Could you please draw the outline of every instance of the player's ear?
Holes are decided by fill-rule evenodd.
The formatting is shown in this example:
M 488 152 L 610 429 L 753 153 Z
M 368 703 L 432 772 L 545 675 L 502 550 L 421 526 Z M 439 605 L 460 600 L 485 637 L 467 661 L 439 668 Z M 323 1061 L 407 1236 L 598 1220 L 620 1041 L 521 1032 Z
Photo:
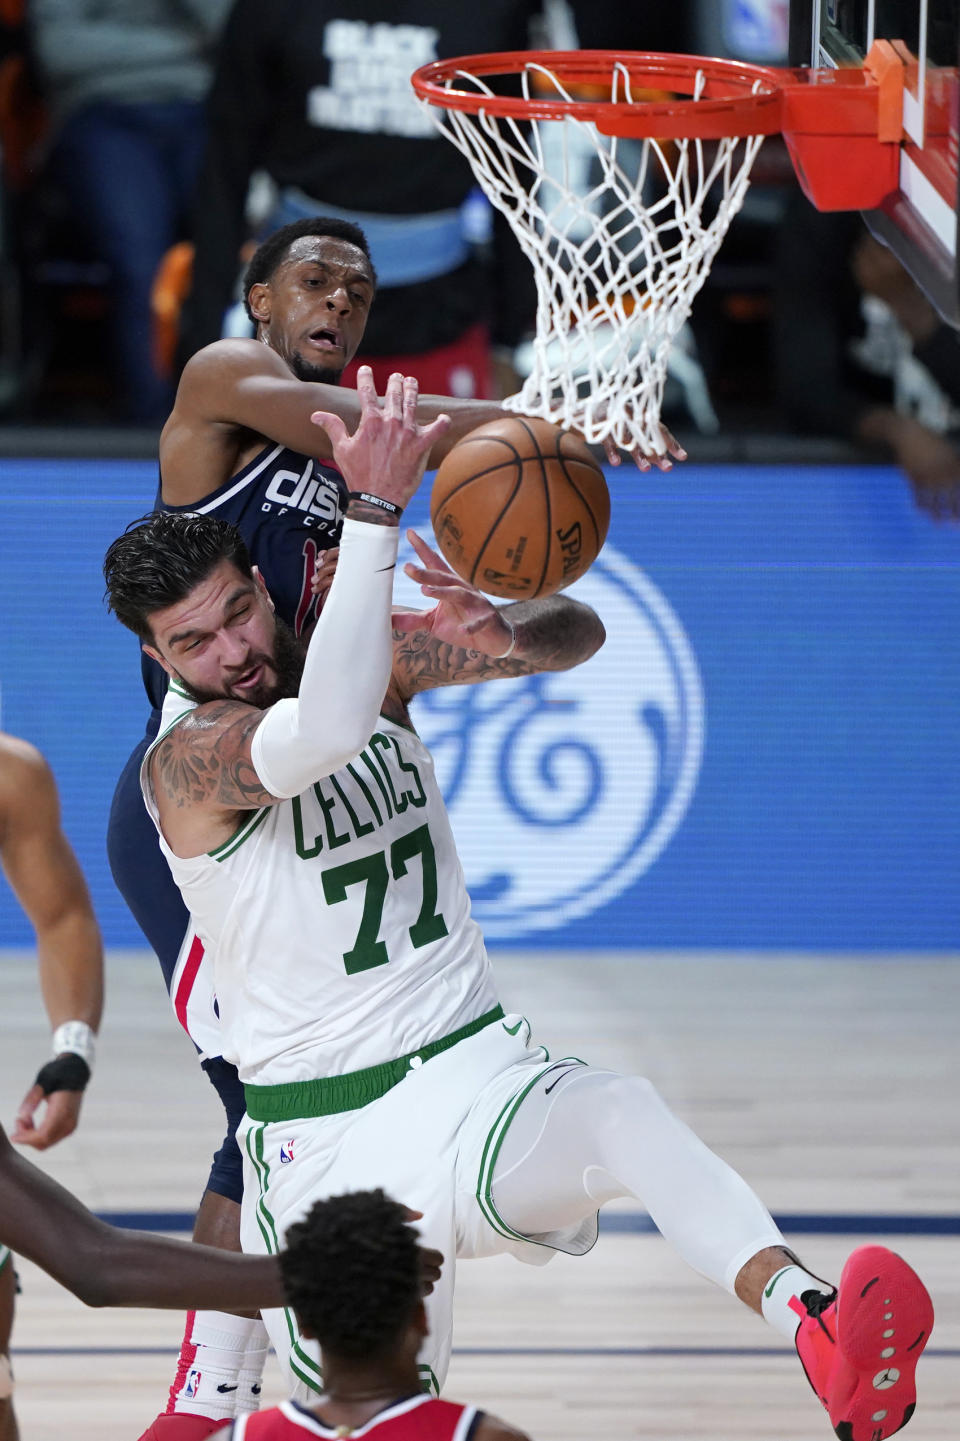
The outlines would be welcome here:
M 263 282 L 258 282 L 251 287 L 248 297 L 248 305 L 255 320 L 262 323 L 268 323 L 271 317 L 271 299 L 269 286 Z
M 255 564 L 252 568 L 253 577 L 256 583 L 266 598 L 271 609 L 275 609 L 275 605 L 268 589 L 265 581 L 258 567 Z
M 174 669 L 154 647 L 142 642 L 142 649 L 144 653 L 161 665 L 168 675 L 174 676 L 176 673 Z

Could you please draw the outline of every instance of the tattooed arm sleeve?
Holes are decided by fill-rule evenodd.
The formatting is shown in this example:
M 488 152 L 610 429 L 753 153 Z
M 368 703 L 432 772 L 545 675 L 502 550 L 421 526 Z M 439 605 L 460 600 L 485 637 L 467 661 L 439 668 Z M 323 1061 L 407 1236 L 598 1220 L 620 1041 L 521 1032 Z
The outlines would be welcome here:
M 313 782 L 337 769 L 358 754 L 374 730 L 391 673 L 392 653 L 389 620 L 398 541 L 398 529 L 347 519 L 344 523 L 336 575 L 310 641 L 298 698 L 279 701 L 266 712 L 254 733 L 250 752 L 255 773 L 271 796 L 283 798 L 299 794 Z
M 605 630 L 597 614 L 589 607 L 566 596 L 556 595 L 545 598 L 518 602 L 502 608 L 501 613 L 512 623 L 516 637 L 515 647 L 507 659 L 497 659 L 466 648 L 444 643 L 426 631 L 406 633 L 394 631 L 394 676 L 405 699 L 429 688 L 570 669 L 586 660 L 598 650 L 605 640 Z

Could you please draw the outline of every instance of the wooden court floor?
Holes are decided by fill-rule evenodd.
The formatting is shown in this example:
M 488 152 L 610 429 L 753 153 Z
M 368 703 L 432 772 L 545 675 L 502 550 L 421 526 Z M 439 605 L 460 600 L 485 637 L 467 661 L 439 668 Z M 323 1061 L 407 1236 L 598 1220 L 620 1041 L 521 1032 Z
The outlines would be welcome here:
M 960 957 L 908 957 L 511 953 L 494 956 L 504 1005 L 525 1012 L 555 1056 L 565 1053 L 650 1076 L 676 1111 L 755 1186 L 813 1271 L 835 1276 L 849 1250 L 867 1238 L 892 1244 L 924 1275 L 937 1307 L 937 1328 L 919 1371 L 920 1405 L 906 1435 L 913 1441 L 955 1441 L 960 1434 L 960 1126 Z M 447 1392 L 499 1413 L 542 1441 L 813 1441 L 833 1435 L 789 1348 L 758 1319 L 685 1268 L 634 1208 L 617 1206 L 591 1255 L 532 1269 L 504 1257 L 459 1266 L 455 1351 Z M 107 1008 L 97 1069 L 79 1133 L 38 1161 L 97 1211 L 183 1213 L 195 1207 L 219 1133 L 218 1103 L 169 1011 L 155 962 L 143 952 L 109 956 Z M 23 1441 L 134 1441 L 165 1398 L 179 1341 L 181 1318 L 159 1312 L 90 1312 L 26 1264 L 13 1345 Z M 6 1123 L 45 1055 L 47 1040 L 31 956 L 0 952 L 0 1095 Z M 273 1359 L 265 1377 L 265 1400 L 280 1399 Z

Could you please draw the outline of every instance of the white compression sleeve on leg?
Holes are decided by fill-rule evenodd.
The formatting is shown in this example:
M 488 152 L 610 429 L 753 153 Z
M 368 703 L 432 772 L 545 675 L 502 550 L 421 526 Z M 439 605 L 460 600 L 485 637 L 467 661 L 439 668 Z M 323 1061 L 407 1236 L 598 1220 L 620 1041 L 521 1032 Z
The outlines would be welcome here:
M 573 1066 L 549 1096 L 539 1087 L 527 1096 L 502 1139 L 492 1185 L 492 1199 L 505 1225 L 528 1236 L 572 1225 L 611 1198 L 632 1196 L 641 1202 L 664 1237 L 690 1266 L 732 1293 L 738 1271 L 758 1250 L 786 1243 L 766 1209 L 745 1182 L 672 1113 L 648 1080 Z
M 251 759 L 260 781 L 271 794 L 284 799 L 298 795 L 317 779 L 330 774 L 358 754 L 373 733 L 390 676 L 392 663 L 391 604 L 399 535 L 398 528 L 345 519 L 335 576 L 309 645 L 298 697 L 280 700 L 268 710 L 252 738 Z

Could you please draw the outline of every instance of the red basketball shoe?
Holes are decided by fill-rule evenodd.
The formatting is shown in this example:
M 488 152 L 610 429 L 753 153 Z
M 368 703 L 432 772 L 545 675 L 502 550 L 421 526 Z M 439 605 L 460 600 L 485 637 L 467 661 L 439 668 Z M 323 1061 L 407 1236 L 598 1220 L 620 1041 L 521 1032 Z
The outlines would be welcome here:
M 907 1424 L 916 1406 L 915 1367 L 933 1326 L 933 1304 L 921 1280 L 897 1254 L 879 1245 L 855 1249 L 845 1265 L 836 1294 L 825 1298 L 808 1291 L 793 1307 L 802 1317 L 796 1338 L 797 1351 L 810 1384 L 827 1410 L 839 1441 L 884 1441 Z
M 203 1441 L 214 1432 L 231 1424 L 229 1418 L 215 1419 L 200 1415 L 181 1412 L 173 1412 L 159 1415 L 137 1441 Z

